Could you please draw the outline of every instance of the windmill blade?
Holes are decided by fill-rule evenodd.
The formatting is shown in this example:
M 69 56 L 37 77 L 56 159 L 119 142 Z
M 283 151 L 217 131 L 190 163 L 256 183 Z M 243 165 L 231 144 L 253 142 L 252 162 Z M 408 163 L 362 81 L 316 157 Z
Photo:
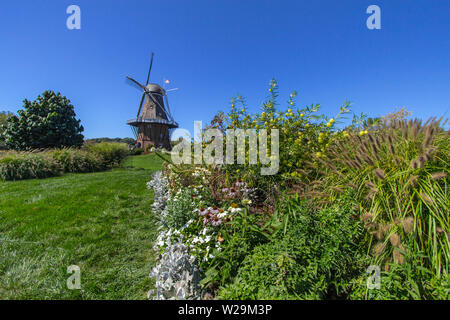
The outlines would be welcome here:
M 145 97 L 145 93 L 146 95 L 147 88 L 134 79 L 128 76 L 126 76 L 128 80 L 129 81 L 135 86 L 139 88 L 144 90 L 144 92 L 142 95 L 138 110 L 136 118 L 137 117 L 138 119 Z
M 166 90 L 166 92 L 169 92 L 179 90 L 179 88 L 174 88 Z
M 149 83 L 151 71 L 154 57 L 154 53 L 152 52 L 151 60 L 149 69 L 147 78 L 146 85 L 150 84 Z
M 127 75 L 126 78 L 130 81 L 136 85 L 140 88 L 144 90 L 145 91 L 147 91 L 147 88 L 143 85 L 139 83 L 139 82 L 132 78 Z
M 143 103 L 145 98 L 145 91 L 142 95 L 138 110 L 136 117 L 137 119 L 139 116 L 140 112 L 142 108 Z
M 149 83 L 150 77 L 153 61 L 154 57 L 154 53 L 152 52 L 150 65 L 146 82 L 146 87 Z M 141 99 L 138 110 L 136 118 L 137 117 L 139 117 L 140 112 L 145 99 L 145 92 L 144 92 L 141 98 Z
M 171 121 L 174 121 L 171 113 L 170 107 L 168 101 L 167 95 L 164 96 L 165 104 L 167 106 L 168 114 L 166 111 L 166 114 Z

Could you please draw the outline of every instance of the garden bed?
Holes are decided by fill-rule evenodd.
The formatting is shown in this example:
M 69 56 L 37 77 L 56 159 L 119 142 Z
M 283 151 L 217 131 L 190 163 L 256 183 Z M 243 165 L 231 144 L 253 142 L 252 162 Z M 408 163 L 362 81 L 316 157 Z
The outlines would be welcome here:
M 270 97 L 263 105 L 263 112 L 249 115 L 242 99 L 233 100 L 229 115 L 219 114 L 210 125 L 226 133 L 226 129 L 280 130 L 279 172 L 275 175 L 261 176 L 259 169 L 265 165 L 259 162 L 255 165 L 176 165 L 168 158 L 163 171 L 155 175 L 148 187 L 155 190 L 154 212 L 159 219 L 159 233 L 155 249 L 160 258 L 151 275 L 156 281 L 156 289 L 148 296 L 158 299 L 448 299 L 449 291 L 448 273 L 450 228 L 448 176 L 449 134 L 442 119 L 425 121 L 409 119 L 403 110 L 381 118 L 353 117 L 352 124 L 344 124 L 343 119 L 350 111 L 346 103 L 335 117 L 329 118 L 318 113 L 319 105 L 297 109 L 294 92 L 290 97 L 286 111 L 277 109 L 277 83 L 273 81 L 270 88 Z M 370 276 L 370 269 L 381 276 L 381 286 L 378 278 Z M 203 140 L 203 149 L 210 144 Z

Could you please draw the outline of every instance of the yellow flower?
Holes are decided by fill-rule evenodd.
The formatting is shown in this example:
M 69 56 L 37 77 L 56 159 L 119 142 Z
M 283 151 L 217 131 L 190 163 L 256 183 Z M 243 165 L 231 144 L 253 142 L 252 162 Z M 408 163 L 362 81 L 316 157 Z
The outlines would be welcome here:
M 310 124 L 308 123 L 306 123 L 305 126 L 305 128 L 309 128 Z
M 301 112 L 300 117 L 304 117 L 304 114 L 302 113 Z
M 329 123 L 333 124 L 335 121 L 332 117 L 329 121 Z
M 288 113 L 292 113 L 292 109 L 288 109 Z

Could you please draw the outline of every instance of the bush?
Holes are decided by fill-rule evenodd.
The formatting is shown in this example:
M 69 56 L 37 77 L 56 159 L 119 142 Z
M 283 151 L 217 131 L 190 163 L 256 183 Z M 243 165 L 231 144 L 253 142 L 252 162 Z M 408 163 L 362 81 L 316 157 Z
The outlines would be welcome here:
M 132 150 L 132 154 L 135 155 L 142 155 L 144 152 L 145 151 L 141 148 L 135 148 Z
M 246 257 L 233 283 L 225 286 L 219 292 L 220 298 L 227 299 L 308 299 L 341 298 L 345 297 L 349 288 L 348 284 L 355 274 L 359 274 L 363 264 L 362 255 L 362 249 L 355 242 L 359 239 L 362 229 L 359 223 L 351 217 L 352 211 L 351 206 L 346 203 L 340 203 L 332 208 L 316 211 L 304 204 L 299 207 L 299 201 L 296 197 L 289 200 L 283 213 L 287 215 L 293 205 L 297 211 L 284 232 L 279 232 L 273 241 L 256 247 L 250 255 Z
M 54 159 L 49 154 L 41 153 L 14 153 L 10 152 L 3 155 L 0 159 L 0 179 L 4 181 L 7 180 L 15 180 L 35 178 L 45 178 L 59 175 L 63 173 L 63 168 L 61 164 Z
M 7 124 L 3 134 L 6 144 L 10 149 L 21 150 L 27 150 L 81 146 L 83 143 L 83 128 L 80 124 L 80 120 L 76 120 L 76 115 L 74 111 L 74 107 L 67 98 L 61 95 L 60 93 L 56 94 L 52 91 L 46 91 L 33 102 L 24 99 L 24 109 L 18 111 L 18 116 L 12 116 L 7 119 Z
M 103 143 L 89 144 L 85 145 L 85 148 L 91 152 L 99 156 L 102 160 L 105 167 L 113 167 L 121 164 L 121 163 L 130 153 L 129 149 L 127 144 L 123 143 L 117 143 L 101 142 Z
M 62 174 L 65 172 L 78 173 L 99 171 L 118 166 L 121 162 L 129 153 L 127 145 L 118 143 L 100 143 L 95 145 L 91 145 L 84 149 L 73 149 L 69 148 L 63 149 L 50 150 L 39 152 L 6 152 L 0 155 L 0 179 L 4 181 L 7 180 L 17 180 L 35 178 L 45 178 Z
M 50 151 L 49 154 L 52 158 L 62 166 L 64 172 L 80 173 L 85 172 L 92 172 L 101 170 L 105 168 L 103 163 L 103 159 L 97 154 L 86 151 L 88 150 L 70 149 L 61 149 L 59 150 Z

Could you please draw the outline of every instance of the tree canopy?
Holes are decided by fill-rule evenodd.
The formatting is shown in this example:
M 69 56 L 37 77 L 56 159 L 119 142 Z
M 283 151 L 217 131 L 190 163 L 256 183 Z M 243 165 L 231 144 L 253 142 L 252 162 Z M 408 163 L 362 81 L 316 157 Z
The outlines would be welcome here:
M 82 146 L 84 138 L 82 134 L 84 130 L 80 120 L 77 120 L 73 105 L 71 104 L 70 100 L 58 93 L 51 91 L 46 91 L 34 101 L 24 100 L 23 110 L 18 110 L 18 116 L 13 115 L 7 118 L 2 135 L 8 148 L 19 150 L 27 150 L 47 148 L 59 148 L 63 147 Z

